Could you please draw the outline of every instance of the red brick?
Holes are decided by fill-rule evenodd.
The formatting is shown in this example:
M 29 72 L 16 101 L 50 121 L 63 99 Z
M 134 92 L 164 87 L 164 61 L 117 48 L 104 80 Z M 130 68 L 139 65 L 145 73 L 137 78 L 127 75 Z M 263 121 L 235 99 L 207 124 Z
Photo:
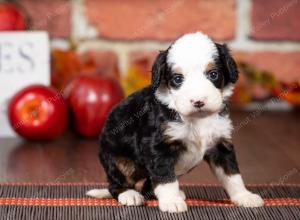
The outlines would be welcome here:
M 277 79 L 284 81 L 290 82 L 295 80 L 299 80 L 300 76 L 300 71 L 299 73 L 300 65 L 300 52 L 279 53 L 277 52 L 261 52 L 249 53 L 237 52 L 235 57 L 239 60 L 249 63 L 260 70 L 265 70 L 269 71 L 275 75 Z
M 27 13 L 29 17 L 30 22 L 28 27 L 33 30 L 45 30 L 49 32 L 51 37 L 55 37 L 60 38 L 67 37 L 70 35 L 71 25 L 70 1 L 66 0 L 45 0 L 41 1 L 33 0 L 19 0 L 18 3 L 24 7 L 25 13 Z
M 267 40 L 300 40 L 300 0 L 277 0 L 267 1 L 257 0 L 253 0 L 252 21 L 252 31 L 251 35 L 254 39 Z
M 126 1 L 116 0 L 108 1 L 86 0 L 86 10 L 89 22 L 97 28 L 99 36 L 104 38 L 130 40 L 141 40 L 145 39 L 166 40 L 171 40 L 187 32 L 203 31 L 217 40 L 222 40 L 234 38 L 235 26 L 235 0 L 214 0 L 210 1 L 204 0 L 159 0 L 155 1 L 141 0 Z

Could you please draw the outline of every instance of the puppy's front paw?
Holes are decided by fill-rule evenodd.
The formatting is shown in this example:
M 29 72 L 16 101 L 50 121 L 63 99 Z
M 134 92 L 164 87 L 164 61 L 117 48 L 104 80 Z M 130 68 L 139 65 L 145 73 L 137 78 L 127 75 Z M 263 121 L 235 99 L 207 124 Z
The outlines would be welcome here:
M 138 192 L 134 190 L 128 190 L 124 192 L 120 194 L 119 193 L 118 200 L 122 205 L 132 206 L 136 206 L 143 205 L 144 203 L 144 197 Z
M 248 191 L 246 192 L 241 193 L 236 196 L 232 198 L 232 201 L 239 206 L 248 207 L 259 207 L 264 205 L 264 201 L 263 200 L 259 195 L 252 193 Z
M 180 196 L 176 196 L 178 197 L 172 197 L 159 199 L 159 207 L 161 211 L 166 212 L 175 213 L 184 212 L 188 210 L 187 205 L 183 198 Z

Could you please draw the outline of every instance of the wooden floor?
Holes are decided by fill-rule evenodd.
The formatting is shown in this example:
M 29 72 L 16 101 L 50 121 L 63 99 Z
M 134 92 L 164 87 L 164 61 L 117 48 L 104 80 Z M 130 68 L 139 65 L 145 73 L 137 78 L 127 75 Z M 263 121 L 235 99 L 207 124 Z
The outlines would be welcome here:
M 300 183 L 300 113 L 267 113 L 255 112 L 257 113 L 234 112 L 232 115 L 235 127 L 234 138 L 239 164 L 246 183 Z M 64 137 L 52 143 L 35 143 L 25 142 L 21 139 L 0 139 L 0 182 L 105 182 L 105 175 L 98 161 L 97 154 L 98 150 L 97 141 L 93 140 L 86 141 L 69 137 Z M 207 165 L 203 162 L 196 168 L 188 174 L 181 178 L 181 182 L 198 183 L 218 183 L 211 173 Z

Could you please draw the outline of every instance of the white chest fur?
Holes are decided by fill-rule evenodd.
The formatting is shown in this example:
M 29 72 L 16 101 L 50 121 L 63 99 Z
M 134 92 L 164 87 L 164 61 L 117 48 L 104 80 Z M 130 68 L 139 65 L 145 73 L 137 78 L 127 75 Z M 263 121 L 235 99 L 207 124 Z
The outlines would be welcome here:
M 172 140 L 181 140 L 185 145 L 187 149 L 180 155 L 178 160 L 175 166 L 175 171 L 176 175 L 180 175 L 184 174 L 194 167 L 202 160 L 204 155 L 207 150 L 215 146 L 220 139 L 221 138 L 231 139 L 232 125 L 231 120 L 227 117 L 220 116 L 217 114 L 215 114 L 204 118 L 190 119 L 184 119 L 183 122 L 169 122 L 167 128 L 164 133 L 166 135 Z

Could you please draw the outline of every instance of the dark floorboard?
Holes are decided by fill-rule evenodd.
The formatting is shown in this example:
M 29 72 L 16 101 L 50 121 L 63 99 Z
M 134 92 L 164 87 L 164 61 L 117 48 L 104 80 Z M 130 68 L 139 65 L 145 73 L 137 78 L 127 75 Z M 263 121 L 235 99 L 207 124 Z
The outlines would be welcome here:
M 262 113 L 256 114 L 244 112 L 234 112 L 232 116 L 234 123 L 236 129 L 234 133 L 234 142 L 240 167 L 246 183 L 300 183 L 300 115 L 291 113 Z M 105 182 L 105 176 L 101 167 L 98 161 L 97 154 L 98 148 L 97 141 L 91 140 L 87 141 L 68 137 L 64 137 L 54 142 L 48 143 L 41 143 L 25 142 L 21 139 L 0 139 L 0 182 Z M 211 173 L 207 165 L 203 162 L 188 174 L 181 178 L 181 182 L 198 183 L 217 183 L 215 178 Z

